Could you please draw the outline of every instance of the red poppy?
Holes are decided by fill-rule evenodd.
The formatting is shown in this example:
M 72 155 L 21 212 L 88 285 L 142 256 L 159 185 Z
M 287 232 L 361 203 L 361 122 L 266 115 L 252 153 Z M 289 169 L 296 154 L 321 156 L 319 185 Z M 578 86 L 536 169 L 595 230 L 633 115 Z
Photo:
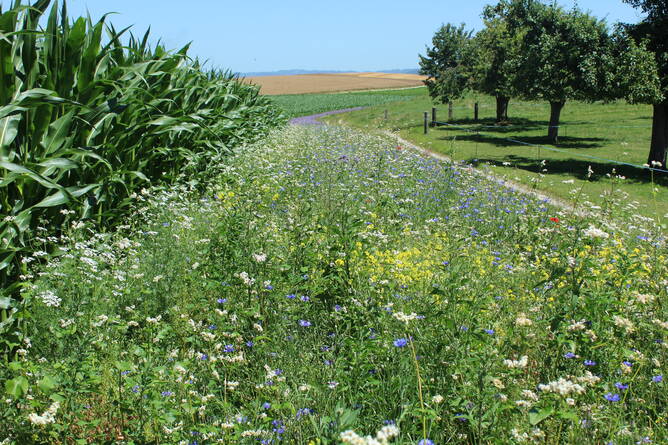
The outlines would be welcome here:
M 397 150 L 401 150 L 403 148 L 401 146 L 397 146 L 396 148 Z
M 559 218 L 555 217 L 551 217 L 550 220 L 551 221 L 555 223 L 556 224 L 558 224 L 560 222 Z

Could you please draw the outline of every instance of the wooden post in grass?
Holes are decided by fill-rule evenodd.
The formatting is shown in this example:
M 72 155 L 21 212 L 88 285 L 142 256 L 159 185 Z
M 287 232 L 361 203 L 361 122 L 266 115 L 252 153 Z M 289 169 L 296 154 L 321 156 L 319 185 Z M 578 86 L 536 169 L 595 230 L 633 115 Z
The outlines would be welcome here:
M 479 105 L 477 101 L 474 105 L 474 121 L 477 122 L 478 122 L 479 118 Z
M 448 120 L 449 122 L 452 121 L 453 117 L 453 107 L 452 102 L 449 102 L 448 105 Z
M 386 108 L 384 111 L 384 119 L 387 120 L 388 118 L 388 111 Z
M 431 122 L 431 126 L 434 127 L 436 126 L 436 108 L 434 107 L 432 107 L 432 113 Z
M 424 113 L 424 134 L 427 134 L 428 132 L 428 113 L 426 110 Z

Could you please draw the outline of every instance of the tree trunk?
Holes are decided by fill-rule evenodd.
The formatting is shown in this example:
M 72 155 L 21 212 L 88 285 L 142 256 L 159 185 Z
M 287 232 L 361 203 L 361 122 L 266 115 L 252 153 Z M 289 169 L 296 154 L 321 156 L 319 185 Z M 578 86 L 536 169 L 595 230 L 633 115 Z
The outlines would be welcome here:
M 496 123 L 502 122 L 508 120 L 508 106 L 510 98 L 503 96 L 496 96 Z
M 666 169 L 666 155 L 668 147 L 668 102 L 662 102 L 664 103 L 654 105 L 651 146 L 648 158 L 648 163 L 651 167 L 653 162 L 660 162 L 662 166 L 658 168 Z
M 554 144 L 558 143 L 558 134 L 559 130 L 560 114 L 565 104 L 565 101 L 560 101 L 558 102 L 550 102 L 551 110 L 548 132 L 548 138 L 550 142 Z

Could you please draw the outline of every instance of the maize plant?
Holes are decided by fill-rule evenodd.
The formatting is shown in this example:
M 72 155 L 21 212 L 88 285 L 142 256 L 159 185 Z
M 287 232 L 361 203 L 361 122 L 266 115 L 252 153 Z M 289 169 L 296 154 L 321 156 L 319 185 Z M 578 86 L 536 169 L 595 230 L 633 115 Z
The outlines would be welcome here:
M 106 16 L 95 23 L 89 16 L 69 20 L 65 1 L 38 0 L 31 6 L 16 0 L 9 10 L 0 10 L 0 242 L 0 331 L 6 347 L 11 347 L 11 331 L 16 319 L 21 283 L 19 276 L 27 272 L 26 261 L 31 259 L 35 227 L 44 220 L 57 232 L 65 217 L 62 210 L 75 211 L 78 218 L 91 219 L 101 226 L 109 226 L 126 212 L 132 192 L 149 184 L 170 183 L 187 176 L 193 182 L 206 178 L 208 165 L 220 164 L 233 145 L 262 135 L 269 127 L 283 122 L 283 116 L 255 87 L 242 84 L 229 72 L 203 69 L 199 61 L 187 58 L 188 45 L 176 52 L 169 52 L 160 44 L 150 47 L 148 32 L 139 40 L 126 29 L 118 30 L 105 22 Z

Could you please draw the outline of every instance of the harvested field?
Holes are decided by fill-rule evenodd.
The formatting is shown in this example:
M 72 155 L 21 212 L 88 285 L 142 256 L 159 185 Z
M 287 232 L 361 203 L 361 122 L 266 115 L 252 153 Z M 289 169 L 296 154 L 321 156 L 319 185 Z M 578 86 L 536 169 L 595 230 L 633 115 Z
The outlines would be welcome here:
M 292 94 L 362 90 L 396 88 L 421 86 L 426 76 L 414 74 L 378 73 L 367 72 L 363 73 L 310 74 L 304 75 L 270 76 L 246 77 L 243 82 L 260 85 L 262 94 L 269 95 Z

